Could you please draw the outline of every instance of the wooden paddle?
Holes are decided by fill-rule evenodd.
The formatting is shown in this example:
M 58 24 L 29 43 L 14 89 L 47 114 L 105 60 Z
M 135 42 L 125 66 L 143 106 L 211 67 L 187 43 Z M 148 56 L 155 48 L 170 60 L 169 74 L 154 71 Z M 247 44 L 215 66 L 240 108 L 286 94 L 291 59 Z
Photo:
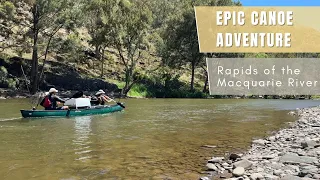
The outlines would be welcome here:
M 125 108 L 125 107 L 122 103 L 118 102 L 111 98 L 107 96 L 105 97 L 104 98 L 109 99 L 114 102 L 118 105 L 123 108 Z M 105 96 L 105 95 L 104 94 L 104 96 Z M 106 98 L 106 97 L 107 97 L 108 98 Z
M 125 107 L 122 103 L 115 101 L 115 100 L 110 98 L 111 100 L 123 108 L 125 108 Z

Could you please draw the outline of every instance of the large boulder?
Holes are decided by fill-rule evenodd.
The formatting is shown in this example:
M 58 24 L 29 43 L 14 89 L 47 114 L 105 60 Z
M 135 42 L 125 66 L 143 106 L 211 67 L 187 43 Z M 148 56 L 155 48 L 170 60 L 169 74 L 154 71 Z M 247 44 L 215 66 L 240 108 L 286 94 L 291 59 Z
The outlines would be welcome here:
M 296 154 L 292 153 L 288 153 L 286 154 L 281 157 L 280 158 L 280 162 L 291 164 L 301 164 L 299 163 L 313 164 L 313 163 L 318 161 L 317 158 L 313 157 L 303 156 L 299 156 Z
M 232 173 L 234 176 L 238 177 L 244 175 L 245 171 L 246 170 L 242 167 L 238 167 L 234 169 Z
M 233 164 L 234 168 L 240 167 L 244 167 L 242 168 L 246 169 L 250 168 L 253 164 L 253 163 L 245 159 L 241 160 L 237 162 L 236 162 Z

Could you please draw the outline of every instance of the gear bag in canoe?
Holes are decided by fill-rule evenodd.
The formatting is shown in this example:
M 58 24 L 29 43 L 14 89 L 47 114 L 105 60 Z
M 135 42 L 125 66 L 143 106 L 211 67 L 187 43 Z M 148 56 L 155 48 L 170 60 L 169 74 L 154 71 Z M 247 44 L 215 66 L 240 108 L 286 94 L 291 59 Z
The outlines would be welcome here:
M 51 107 L 52 103 L 47 95 L 40 104 L 42 106 L 46 108 L 47 108 Z

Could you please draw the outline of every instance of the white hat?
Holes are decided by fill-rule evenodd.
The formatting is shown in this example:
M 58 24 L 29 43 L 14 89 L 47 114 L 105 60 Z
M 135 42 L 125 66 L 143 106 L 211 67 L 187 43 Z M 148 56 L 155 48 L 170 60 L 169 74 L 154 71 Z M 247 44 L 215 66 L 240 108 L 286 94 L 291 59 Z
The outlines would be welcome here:
M 59 91 L 54 88 L 51 88 L 49 91 L 49 93 L 57 93 Z
M 100 89 L 95 95 L 105 94 L 105 92 L 104 91 Z
M 47 96 L 49 93 L 50 92 L 45 92 L 45 96 Z

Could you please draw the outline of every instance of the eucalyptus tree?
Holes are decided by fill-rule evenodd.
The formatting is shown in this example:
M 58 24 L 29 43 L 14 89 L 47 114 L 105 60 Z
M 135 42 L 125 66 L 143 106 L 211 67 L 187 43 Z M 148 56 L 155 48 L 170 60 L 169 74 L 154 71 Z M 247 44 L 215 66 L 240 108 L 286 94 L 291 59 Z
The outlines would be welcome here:
M 147 44 L 147 37 L 148 37 L 152 22 L 152 14 L 147 0 L 139 1 L 119 0 L 116 7 L 113 8 L 113 12 L 111 15 L 109 23 L 105 26 L 108 31 L 107 38 L 111 46 L 116 50 L 121 62 L 124 66 L 125 80 L 125 85 L 122 92 L 125 96 L 140 77 L 140 76 L 136 69 L 136 65 L 138 60 L 142 57 L 142 51 L 146 49 Z
M 0 24 L 1 22 L 0 27 L 0 49 L 2 50 L 4 49 L 4 45 L 5 39 L 9 37 L 12 32 L 10 27 L 7 27 L 3 25 L 3 21 L 12 21 L 10 20 L 14 19 L 15 13 L 15 7 L 13 3 L 8 1 L 4 1 L 3 3 L 1 0 L 0 5 L 0 19 L 1 17 Z
M 84 8 L 85 15 L 84 18 L 84 24 L 91 38 L 89 44 L 94 47 L 95 51 L 95 57 L 101 61 L 101 77 L 103 76 L 104 64 L 105 60 L 104 53 L 107 47 L 111 46 L 110 35 L 110 28 L 109 24 L 117 17 L 115 11 L 118 6 L 119 0 L 92 0 L 87 2 Z
M 30 28 L 32 43 L 32 63 L 30 79 L 31 81 L 31 93 L 36 93 L 38 89 L 39 84 L 39 80 L 43 73 L 43 67 L 39 77 L 39 42 L 47 42 L 43 50 L 44 62 L 46 61 L 47 55 L 50 47 L 51 41 L 55 34 L 62 28 L 68 29 L 73 27 L 79 19 L 80 11 L 82 5 L 80 1 L 74 0 L 25 0 L 24 2 L 30 6 L 29 12 L 30 10 L 32 17 L 30 21 L 32 25 Z
M 195 71 L 197 67 L 203 67 L 205 60 L 206 54 L 200 53 L 199 50 L 197 31 L 194 10 L 194 6 L 201 5 L 224 6 L 241 5 L 241 3 L 230 0 L 203 0 L 197 1 L 191 0 L 187 0 L 182 3 L 184 3 L 181 15 L 178 17 L 171 19 L 167 27 L 162 36 L 164 42 L 164 46 L 161 50 L 163 64 L 175 68 L 190 67 L 191 71 L 190 86 L 190 91 L 194 91 L 194 87 Z M 207 82 L 205 83 L 204 92 L 206 89 Z M 205 71 L 205 77 L 207 74 Z

